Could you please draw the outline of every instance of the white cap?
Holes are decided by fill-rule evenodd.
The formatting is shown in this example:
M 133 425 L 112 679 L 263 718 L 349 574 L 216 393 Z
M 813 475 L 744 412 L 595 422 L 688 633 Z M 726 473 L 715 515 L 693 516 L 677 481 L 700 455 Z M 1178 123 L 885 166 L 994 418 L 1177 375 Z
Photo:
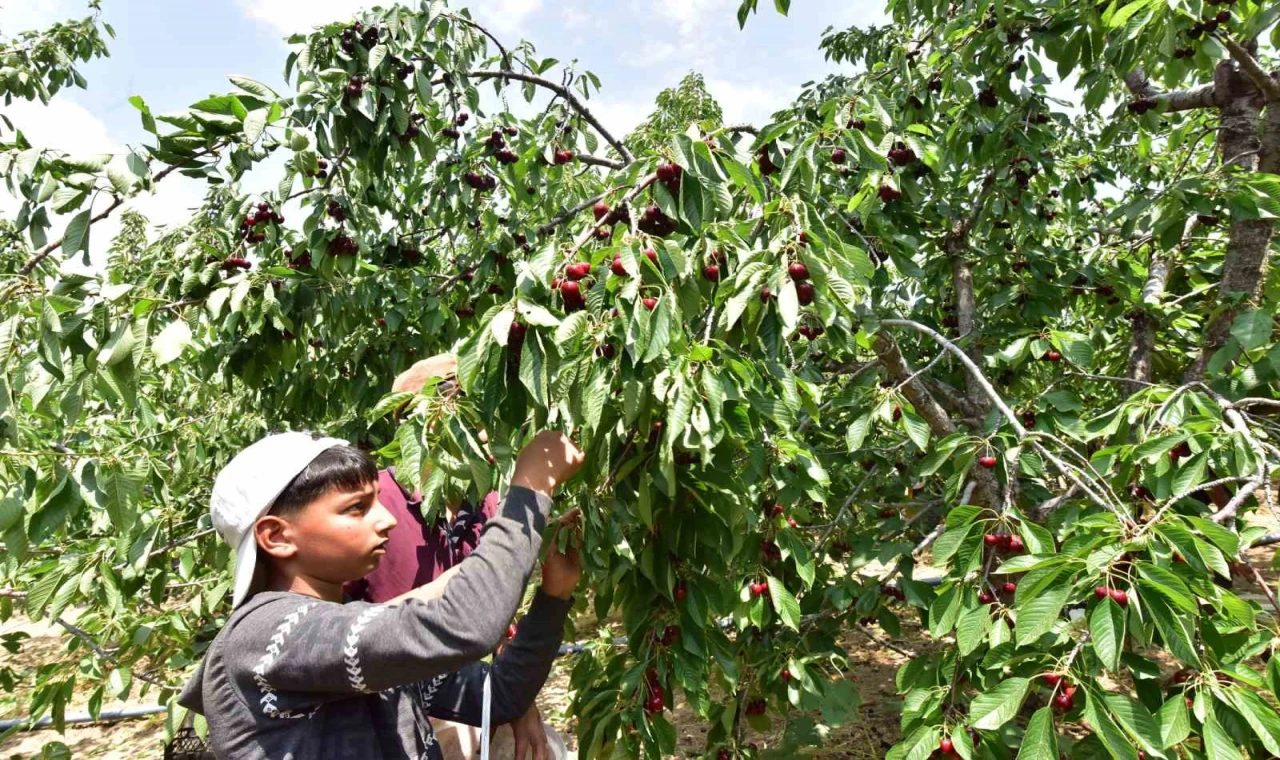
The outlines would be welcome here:
M 248 595 L 253 584 L 256 568 L 257 548 L 253 527 L 259 518 L 266 514 L 279 493 L 321 453 L 332 447 L 347 444 L 344 440 L 332 438 L 314 438 L 307 433 L 287 432 L 267 436 L 239 452 L 217 475 L 211 495 L 210 508 L 213 526 L 227 543 L 235 549 L 236 565 L 232 606 L 237 607 Z

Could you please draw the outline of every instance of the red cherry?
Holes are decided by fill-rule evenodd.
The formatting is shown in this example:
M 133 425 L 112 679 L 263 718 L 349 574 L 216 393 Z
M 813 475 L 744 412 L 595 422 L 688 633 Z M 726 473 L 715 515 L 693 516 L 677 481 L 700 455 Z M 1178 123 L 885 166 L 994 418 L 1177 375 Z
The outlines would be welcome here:
M 986 591 L 982 591 L 977 595 L 978 601 L 982 604 L 992 604 L 995 600 L 994 595 Z
M 837 165 L 844 164 L 846 160 L 846 153 L 844 149 L 840 148 L 836 148 L 832 150 L 831 158 L 832 162 Z
M 770 510 L 771 515 L 776 516 L 782 515 L 785 510 L 782 504 L 774 504 Z
M 939 744 L 939 750 L 944 754 L 952 754 L 954 751 L 954 742 L 949 738 L 942 738 Z
M 507 629 L 506 634 L 506 639 L 511 639 L 515 637 L 517 630 L 515 624 L 510 624 Z
M 990 533 L 983 536 L 983 541 L 985 545 L 994 547 L 1000 543 L 1000 538 L 998 534 Z
M 703 278 L 713 283 L 719 282 L 720 278 L 720 270 L 718 266 L 714 264 L 709 264 L 703 268 Z
M 1062 712 L 1066 712 L 1073 708 L 1074 702 L 1072 697 L 1065 693 L 1058 693 L 1053 700 L 1053 704 L 1055 708 Z
M 1044 359 L 1050 362 L 1060 362 L 1062 357 L 1060 353 L 1056 351 L 1050 350 L 1044 355 Z
M 655 250 L 651 248 L 647 248 L 643 250 L 643 255 L 647 258 L 656 266 L 660 265 L 659 264 L 658 256 Z
M 1194 700 L 1187 696 L 1184 700 L 1186 707 L 1191 708 L 1194 706 Z
M 792 280 L 798 283 L 802 282 L 808 279 L 809 273 L 806 265 L 800 262 L 794 262 L 788 265 L 788 273 Z
M 593 205 L 593 213 L 596 221 L 599 221 L 609 214 L 610 210 L 609 205 L 602 200 Z
M 1063 686 L 1063 693 L 1070 697 L 1073 697 L 1077 690 L 1077 686 L 1069 682 L 1064 681 Z
M 1094 589 L 1095 596 L 1099 599 L 1105 599 L 1110 593 L 1110 588 L 1103 586 L 1099 586 Z
M 563 281 L 559 289 L 563 298 L 567 301 L 572 300 L 581 300 L 581 290 L 579 284 L 573 281 Z
M 1012 544 L 1012 536 L 1009 534 L 997 534 L 998 540 L 998 544 L 1001 549 L 1006 550 L 1010 548 Z
M 615 276 L 626 277 L 629 275 L 624 266 L 620 255 L 615 255 L 611 265 L 611 271 Z
M 1001 587 L 1002 592 L 1006 594 L 1013 594 L 1016 590 L 1017 586 L 1016 582 L 1008 581 L 1002 584 Z
M 675 587 L 674 592 L 674 596 L 677 601 L 682 601 L 686 598 L 687 594 L 687 590 L 684 584 L 680 584 Z
M 767 303 L 772 296 L 771 290 L 766 287 L 760 289 L 759 298 L 762 303 Z
M 994 468 L 998 461 L 996 457 L 990 455 L 979 457 L 978 463 L 985 468 Z
M 1111 599 L 1121 607 L 1127 607 L 1129 601 L 1127 592 L 1122 589 L 1112 589 L 1110 592 Z
M 1007 549 L 1010 553 L 1017 553 L 1022 552 L 1025 548 L 1024 542 L 1020 537 L 1015 535 L 1010 537 Z
M 814 286 L 808 282 L 802 282 L 795 287 L 800 305 L 809 305 L 814 300 L 815 292 Z
M 565 276 L 568 281 L 577 281 L 583 279 L 589 272 L 589 263 L 587 266 L 587 271 L 583 271 L 581 264 L 586 262 L 570 263 L 565 268 Z
M 1062 677 L 1060 674 L 1052 673 L 1042 674 L 1042 679 L 1050 686 L 1055 686 L 1062 681 Z
M 379 327 L 385 327 L 386 325 L 386 320 L 383 318 L 377 318 L 377 323 Z
M 658 301 L 656 298 L 646 297 L 642 299 L 642 303 L 647 310 L 651 311 L 655 309 Z
M 785 682 L 790 682 L 793 677 L 788 669 L 783 669 L 780 674 L 781 679 Z
M 796 520 L 792 517 L 787 517 L 786 521 L 789 527 L 796 528 L 798 524 Z
M 647 713 L 652 714 L 660 713 L 664 707 L 663 700 L 658 697 L 650 697 L 645 704 L 645 709 Z

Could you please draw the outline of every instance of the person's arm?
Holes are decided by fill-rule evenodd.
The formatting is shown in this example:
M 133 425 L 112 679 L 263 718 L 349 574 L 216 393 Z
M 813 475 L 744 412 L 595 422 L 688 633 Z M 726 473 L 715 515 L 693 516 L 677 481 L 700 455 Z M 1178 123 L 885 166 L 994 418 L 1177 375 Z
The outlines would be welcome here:
M 494 726 L 518 720 L 528 712 L 544 682 L 557 655 L 562 638 L 565 619 L 573 603 L 572 594 L 581 575 L 581 561 L 575 548 L 565 552 L 553 547 L 543 563 L 542 583 L 527 614 L 516 627 L 516 635 L 506 643 L 490 665 L 479 663 L 467 667 L 455 674 L 437 679 L 426 686 L 433 697 L 427 707 L 430 716 L 474 725 L 481 725 L 483 701 L 483 684 L 487 674 L 491 680 L 491 721 Z M 561 518 L 552 536 L 563 528 L 576 526 L 579 515 L 576 509 Z
M 433 695 L 427 711 L 433 717 L 478 726 L 482 724 L 483 686 L 486 674 L 491 677 L 491 721 L 494 726 L 510 723 L 523 715 L 533 703 L 549 673 L 561 642 L 564 620 L 572 604 L 572 599 L 556 599 L 539 590 L 527 615 L 521 620 L 515 637 L 507 642 L 502 651 L 491 664 L 473 663 L 448 676 L 438 679 L 434 691 L 431 684 L 426 684 L 427 692 Z

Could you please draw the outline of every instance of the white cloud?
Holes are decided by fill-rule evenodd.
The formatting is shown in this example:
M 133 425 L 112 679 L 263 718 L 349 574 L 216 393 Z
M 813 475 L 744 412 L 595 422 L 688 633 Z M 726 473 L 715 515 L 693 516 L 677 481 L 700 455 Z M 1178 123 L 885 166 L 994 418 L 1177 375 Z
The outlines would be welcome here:
M 688 37 L 702 34 L 705 28 L 715 17 L 729 14 L 728 18 L 732 17 L 732 9 L 738 4 L 736 0 L 658 0 L 655 16 L 675 25 L 681 36 Z
M 0 29 L 7 38 L 21 32 L 46 28 L 56 22 L 82 18 L 89 15 L 86 4 L 69 0 L 8 0 L 0 4 Z
M 612 101 L 606 98 L 597 97 L 588 102 L 588 107 L 591 111 L 610 132 L 614 137 L 620 140 L 645 119 L 654 108 L 652 101 L 641 102 L 633 101 Z
M 721 106 L 726 124 L 743 123 L 764 124 L 774 111 L 787 105 L 796 93 L 797 87 L 777 82 L 756 82 L 745 84 L 725 79 L 715 78 L 706 80 L 707 89 Z
M 268 25 L 282 35 L 308 31 L 317 26 L 349 18 L 358 11 L 380 4 L 377 0 L 238 0 L 238 5 L 248 17 Z M 508 34 L 520 31 L 527 17 L 542 8 L 543 0 L 475 0 L 467 5 L 475 19 L 494 31 Z
M 650 43 L 635 55 L 628 55 L 623 58 L 624 65 L 633 68 L 649 68 L 672 58 L 677 53 L 677 46 L 667 42 Z
M 592 16 L 588 13 L 571 6 L 562 7 L 561 16 L 563 26 L 568 29 L 575 29 L 590 24 L 597 27 L 599 23 L 592 23 Z

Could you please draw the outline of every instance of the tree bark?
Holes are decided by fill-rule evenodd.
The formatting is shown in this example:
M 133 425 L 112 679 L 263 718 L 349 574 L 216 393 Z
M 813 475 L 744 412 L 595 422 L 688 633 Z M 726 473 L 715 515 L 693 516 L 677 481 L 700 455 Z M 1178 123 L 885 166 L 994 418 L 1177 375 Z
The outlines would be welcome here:
M 1218 133 L 1218 148 L 1224 167 L 1234 167 L 1250 173 L 1260 168 L 1260 155 L 1263 144 L 1258 135 L 1259 121 L 1263 100 L 1258 88 L 1229 61 L 1222 61 L 1215 71 L 1216 97 L 1220 105 L 1221 127 Z M 1263 280 L 1261 274 L 1273 232 L 1271 220 L 1232 220 L 1218 295 L 1219 301 L 1231 301 L 1242 297 L 1241 303 L 1252 301 L 1258 296 Z M 1231 326 L 1240 309 L 1240 304 L 1223 306 L 1205 328 L 1200 351 L 1184 373 L 1184 381 L 1203 381 L 1213 355 L 1227 344 Z M 1266 124 L 1269 132 L 1276 119 L 1269 114 Z M 1278 138 L 1268 135 L 1268 142 Z

